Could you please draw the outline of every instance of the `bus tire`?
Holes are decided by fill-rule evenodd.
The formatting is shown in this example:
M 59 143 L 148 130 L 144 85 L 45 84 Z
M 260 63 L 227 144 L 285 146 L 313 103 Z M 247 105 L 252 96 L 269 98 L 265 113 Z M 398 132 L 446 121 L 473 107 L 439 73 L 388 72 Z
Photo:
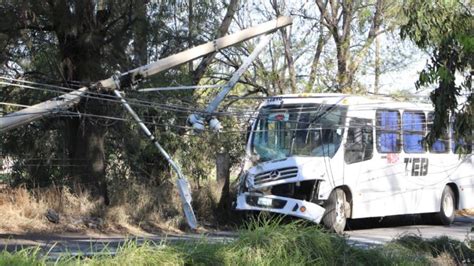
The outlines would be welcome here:
M 347 220 L 346 214 L 346 210 L 350 204 L 347 201 L 346 196 L 343 190 L 339 188 L 333 190 L 324 204 L 325 212 L 322 219 L 322 222 L 325 227 L 332 232 L 335 232 L 339 234 L 343 233 Z
M 443 225 L 449 225 L 454 221 L 455 215 L 456 205 L 456 201 L 454 193 L 451 188 L 452 187 L 446 186 L 444 189 L 441 197 L 440 210 L 435 216 L 437 223 Z

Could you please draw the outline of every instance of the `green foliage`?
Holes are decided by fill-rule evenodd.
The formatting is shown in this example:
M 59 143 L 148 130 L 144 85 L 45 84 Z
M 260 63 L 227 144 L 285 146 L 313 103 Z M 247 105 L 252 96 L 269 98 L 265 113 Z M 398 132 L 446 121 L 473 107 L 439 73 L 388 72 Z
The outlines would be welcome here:
M 456 122 L 454 130 L 455 140 L 471 142 L 474 116 L 474 98 L 472 90 L 472 75 L 471 71 L 474 60 L 474 51 L 473 47 L 474 39 L 474 22 L 471 9 L 460 1 L 408 1 L 405 6 L 404 11 L 407 17 L 406 24 L 401 27 L 400 34 L 402 38 L 410 38 L 419 48 L 428 49 L 432 52 L 431 60 L 420 74 L 418 80 L 415 84 L 417 88 L 435 86 L 430 97 L 435 107 L 433 131 L 428 135 L 428 142 L 432 143 L 448 129 L 450 114 Z M 466 103 L 458 104 L 458 97 L 465 92 Z M 461 74 L 464 79 L 460 82 L 456 82 L 456 74 Z
M 32 248 L 34 249 L 25 248 L 13 253 L 11 253 L 5 250 L 0 252 L 0 265 L 7 265 L 24 266 L 35 265 L 33 266 L 40 265 L 46 265 L 45 259 L 39 259 L 38 257 L 40 250 L 39 248 Z
M 116 256 L 96 256 L 90 259 L 86 259 L 85 261 L 75 261 L 68 259 L 72 262 L 77 262 L 78 264 L 93 265 L 184 265 L 184 255 L 174 247 L 167 246 L 156 248 L 156 246 L 150 243 L 146 242 L 142 245 L 138 245 L 135 241 L 129 241 L 119 248 Z
M 191 45 L 197 45 L 215 36 L 214 32 L 199 29 L 217 29 L 221 18 L 214 13 L 223 4 L 213 1 L 194 3 L 191 8 L 187 2 L 167 2 L 145 1 L 146 16 L 131 11 L 137 9 L 129 7 L 140 4 L 136 1 L 107 2 L 92 10 L 88 9 L 93 1 L 77 0 L 68 2 L 51 0 L 46 6 L 35 1 L 7 1 L 0 4 L 0 14 L 4 19 L 0 24 L 0 47 L 5 49 L 1 54 L 1 59 L 9 62 L 4 66 L 15 66 L 14 70 L 2 66 L 0 73 L 33 81 L 65 86 L 62 81 L 74 79 L 90 82 L 105 78 L 116 70 L 125 71 L 146 62 L 138 62 L 136 57 L 143 57 L 150 62 L 186 49 Z M 3 155 L 12 157 L 16 162 L 13 176 L 17 183 L 46 186 L 52 183 L 70 184 L 81 180 L 71 177 L 87 173 L 89 159 L 77 154 L 76 150 L 87 145 L 84 140 L 75 138 L 87 128 L 100 128 L 104 134 L 104 154 L 107 182 L 120 184 L 124 181 L 159 185 L 172 176 L 167 162 L 153 145 L 142 134 L 136 124 L 118 103 L 85 99 L 76 112 L 122 118 L 127 121 L 116 121 L 98 117 L 69 117 L 59 116 L 46 119 L 1 135 Z M 205 134 L 201 136 L 193 136 L 184 129 L 188 112 L 165 109 L 161 105 L 172 105 L 190 109 L 203 108 L 213 95 L 200 95 L 192 91 L 155 93 L 139 93 L 127 90 L 127 98 L 156 103 L 156 105 L 147 107 L 132 105 L 140 117 L 144 120 L 163 147 L 183 166 L 186 175 L 197 180 L 207 178 L 214 165 L 215 153 L 223 149 L 229 151 L 235 163 L 242 146 L 240 134 L 224 135 Z M 2 101 L 31 105 L 54 97 L 59 93 L 4 87 L 2 91 Z M 182 84 L 190 84 L 193 78 L 187 66 L 182 66 L 153 77 L 144 83 L 143 87 L 175 86 Z M 236 128 L 235 119 L 222 118 L 222 122 L 231 130 Z M 139 41 L 145 42 L 144 51 L 136 51 L 134 44 Z M 141 22 L 139 31 L 145 35 L 138 38 L 134 26 L 137 21 Z M 70 11 L 83 6 L 83 12 Z M 8 107 L 3 110 L 10 113 L 16 110 Z M 188 28 L 192 20 L 192 31 Z

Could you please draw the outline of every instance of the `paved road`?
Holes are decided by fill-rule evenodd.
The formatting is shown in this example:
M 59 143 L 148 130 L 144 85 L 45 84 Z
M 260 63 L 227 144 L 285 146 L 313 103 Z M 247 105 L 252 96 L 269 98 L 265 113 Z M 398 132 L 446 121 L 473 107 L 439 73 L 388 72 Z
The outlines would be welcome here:
M 449 237 L 463 242 L 468 237 L 470 239 L 474 239 L 474 232 L 470 232 L 474 223 L 474 216 L 469 217 L 456 217 L 455 222 L 450 226 L 429 225 L 423 224 L 416 220 L 388 221 L 377 227 L 367 228 L 363 228 L 365 227 L 357 224 L 353 230 L 346 231 L 349 243 L 352 243 L 356 245 L 367 246 L 378 245 L 386 243 L 397 237 L 407 234 L 421 235 L 424 238 L 430 238 L 442 236 L 449 236 Z
M 0 234 L 0 250 L 4 250 L 13 251 L 29 247 L 40 247 L 43 254 L 48 254 L 49 258 L 55 260 L 60 256 L 65 254 L 81 256 L 91 256 L 98 253 L 114 254 L 118 248 L 128 240 L 132 239 L 140 243 L 147 241 L 152 244 L 158 246 L 167 243 L 179 241 L 198 241 L 204 238 L 214 242 L 221 242 L 232 241 L 235 237 L 235 233 L 229 232 L 218 232 L 209 234 L 163 235 L 152 235 L 126 238 L 120 235 L 98 235 L 85 237 L 78 235 L 22 235 Z M 379 223 L 379 221 L 374 229 L 374 220 L 362 220 L 354 222 L 350 224 L 351 230 L 345 232 L 349 243 L 355 246 L 363 248 L 369 248 L 373 246 L 384 244 L 397 237 L 406 234 L 413 234 L 420 235 L 425 238 L 430 238 L 445 235 L 458 240 L 463 241 L 468 237 L 474 238 L 470 231 L 474 223 L 474 216 L 470 217 L 457 217 L 453 225 L 449 227 L 441 226 L 417 224 L 413 225 L 413 221 L 399 220 L 390 220 Z M 364 228 L 369 226 L 369 223 L 372 228 Z

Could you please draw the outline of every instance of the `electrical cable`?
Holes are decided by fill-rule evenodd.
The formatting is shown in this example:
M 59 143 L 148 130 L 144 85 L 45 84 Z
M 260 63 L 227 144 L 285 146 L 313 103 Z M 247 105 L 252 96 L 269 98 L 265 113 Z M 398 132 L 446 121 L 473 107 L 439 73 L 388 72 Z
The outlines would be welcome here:
M 77 116 L 79 115 L 98 118 L 109 119 L 123 121 L 131 121 L 131 120 L 119 117 L 100 115 L 91 114 L 85 113 L 80 113 L 69 111 L 59 110 L 54 113 L 57 115 L 62 114 L 65 116 Z M 284 129 L 283 131 L 293 132 L 298 131 L 306 131 L 319 130 L 320 128 L 325 129 L 329 129 L 344 128 L 342 129 L 351 128 L 358 125 L 353 123 L 351 126 L 344 126 L 340 125 L 328 127 L 312 127 L 304 128 Z M 190 127 L 174 125 L 169 125 L 150 122 L 146 122 L 146 124 L 163 126 L 180 128 L 189 129 L 193 129 Z M 229 133 L 248 132 L 245 130 L 235 130 L 231 131 L 224 131 L 221 133 Z M 292 123 L 307 124 L 307 122 L 303 122 L 292 120 L 288 121 L 284 121 L 287 122 Z M 45 112 L 27 112 L 29 113 L 17 114 L 18 115 L 39 114 Z M 18 105 L 16 104 L 6 103 L 2 102 L 0 104 L 9 105 Z M 372 126 L 373 128 L 378 129 L 383 129 L 382 127 Z M 409 125 L 420 125 L 417 123 L 413 123 Z M 26 105 L 22 105 L 22 107 L 30 107 Z M 432 122 L 428 122 L 425 124 L 432 124 Z M 359 126 L 366 126 L 364 123 Z M 155 117 L 153 116 L 143 116 L 146 117 Z M 264 117 L 257 117 L 255 118 L 266 118 Z M 259 132 L 258 130 L 253 132 Z
M 283 98 L 287 99 L 298 98 L 302 98 L 298 96 L 273 96 L 259 97 L 255 97 L 247 96 L 249 97 L 244 97 L 241 99 L 270 99 L 279 98 L 283 99 Z M 88 94 L 93 95 L 106 97 L 114 99 L 116 99 L 116 97 L 112 95 L 103 93 L 95 92 L 90 92 L 89 90 Z M 65 90 L 74 91 L 74 89 L 71 89 L 63 87 L 53 85 L 43 84 L 32 82 L 27 82 L 30 84 L 35 84 L 57 88 L 59 88 Z M 336 97 L 340 97 L 343 95 L 338 95 L 330 96 L 324 95 L 326 96 L 308 96 L 304 98 L 319 98 Z M 130 101 L 137 101 L 142 103 L 156 105 L 156 103 L 134 99 L 130 99 Z M 24 81 L 15 79 L 0 77 L 1 78 L 5 80 L 13 80 L 21 82 L 25 82 Z M 375 105 L 383 103 L 387 103 L 385 102 L 375 102 L 377 103 L 362 104 L 365 105 Z M 181 108 L 178 106 L 170 106 L 168 107 L 177 108 Z M 193 111 L 200 112 L 203 110 L 199 110 L 193 109 Z M 13 85 L 17 85 L 18 84 L 12 83 L 9 84 Z M 41 89 L 39 88 L 32 88 L 35 89 Z M 191 108 L 185 108 L 189 110 Z M 227 113 L 231 113 L 229 112 L 224 112 Z M 51 92 L 55 92 L 57 91 L 53 91 Z M 32 87 L 27 87 L 30 88 Z

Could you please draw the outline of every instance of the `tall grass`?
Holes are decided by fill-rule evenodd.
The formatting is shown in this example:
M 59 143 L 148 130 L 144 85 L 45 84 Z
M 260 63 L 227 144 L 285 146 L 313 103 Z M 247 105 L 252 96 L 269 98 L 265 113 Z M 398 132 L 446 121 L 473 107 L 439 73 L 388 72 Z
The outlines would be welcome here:
M 90 216 L 97 212 L 100 202 L 92 200 L 88 192 L 78 189 L 73 193 L 70 188 L 65 187 L 52 186 L 48 188 L 40 188 L 28 190 L 24 187 L 2 189 L 0 192 L 0 212 L 2 216 L 0 223 L 0 230 L 9 232 L 38 231 L 45 231 L 49 232 L 58 230 L 60 231 L 67 230 L 69 225 L 82 216 Z M 61 224 L 51 224 L 46 220 L 45 215 L 48 209 L 52 209 L 61 214 Z
M 390 254 L 381 249 L 373 249 L 363 250 L 350 246 L 343 237 L 335 234 L 328 233 L 315 226 L 299 221 L 287 224 L 281 224 L 281 221 L 262 219 L 258 219 L 250 224 L 247 229 L 242 231 L 236 241 L 225 247 L 223 253 L 225 264 L 230 265 L 344 265 L 352 264 L 353 265 L 384 265 L 397 264 L 413 260 L 404 254 L 398 257 L 398 253 Z
M 450 239 L 446 237 L 426 240 L 416 236 L 404 236 L 382 247 L 363 249 L 350 246 L 343 237 L 320 230 L 318 227 L 298 222 L 283 224 L 279 221 L 272 221 L 264 219 L 257 219 L 240 231 L 238 236 L 234 241 L 223 243 L 211 243 L 205 237 L 197 242 L 165 243 L 158 245 L 151 243 L 137 244 L 133 240 L 120 247 L 115 255 L 97 255 L 91 258 L 82 258 L 65 256 L 54 263 L 61 265 L 427 265 L 431 264 L 446 265 L 454 265 L 472 262 L 474 258 L 473 251 L 461 242 Z M 38 256 L 39 252 L 32 250 L 23 250 L 15 253 L 4 252 L 0 253 L 0 265 L 45 265 L 50 262 Z
M 39 258 L 39 248 L 26 248 L 28 249 L 23 249 L 19 251 L 12 253 L 5 251 L 0 251 L 0 265 L 16 265 L 20 266 L 41 265 L 46 265 L 46 261 L 45 258 Z

